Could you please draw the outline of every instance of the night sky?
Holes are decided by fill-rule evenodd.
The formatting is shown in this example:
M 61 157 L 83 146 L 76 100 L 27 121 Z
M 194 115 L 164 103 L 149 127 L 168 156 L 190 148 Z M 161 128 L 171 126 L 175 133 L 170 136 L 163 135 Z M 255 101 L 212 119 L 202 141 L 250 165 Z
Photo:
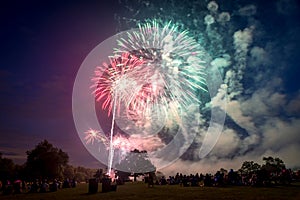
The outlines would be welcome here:
M 300 161 L 296 154 L 300 149 L 300 90 L 299 86 L 300 40 L 300 22 L 299 2 L 295 0 L 253 1 L 244 0 L 236 1 L 216 0 L 219 6 L 217 11 L 208 11 L 207 5 L 210 1 L 177 4 L 172 1 L 158 1 L 154 4 L 147 1 L 137 1 L 136 5 L 129 1 L 105 1 L 0 1 L 0 38 L 1 42 L 0 67 L 0 87 L 1 91 L 0 110 L 0 152 L 5 156 L 12 159 L 19 164 L 26 162 L 26 151 L 32 149 L 40 142 L 45 139 L 69 154 L 71 164 L 95 168 L 101 165 L 85 148 L 77 134 L 72 115 L 72 90 L 77 72 L 83 61 L 92 49 L 106 39 L 120 31 L 134 26 L 132 22 L 125 19 L 135 18 L 141 20 L 148 18 L 157 17 L 167 20 L 171 19 L 183 24 L 201 36 L 204 47 L 215 62 L 210 65 L 219 68 L 226 84 L 231 82 L 233 86 L 228 91 L 228 108 L 224 131 L 215 148 L 209 156 L 202 160 L 193 155 L 195 149 L 190 150 L 177 163 L 178 168 L 188 171 L 189 163 L 207 170 L 211 164 L 218 162 L 216 166 L 235 167 L 248 158 L 259 162 L 264 155 L 280 156 L 291 167 L 300 167 Z M 237 49 L 242 48 L 244 43 L 247 47 L 245 57 L 248 61 L 240 69 L 236 68 L 244 57 L 237 53 Z M 219 17 L 222 12 L 230 13 L 230 24 Z M 203 20 L 209 13 L 216 19 L 211 25 Z M 221 60 L 225 62 L 225 54 L 230 56 L 230 64 L 220 64 Z M 222 41 L 220 49 L 212 41 Z M 213 106 L 220 106 L 216 97 Z M 176 170 L 176 167 L 169 167 L 169 171 Z M 124 20 L 115 16 L 125 16 Z M 243 74 L 241 78 L 233 74 Z
M 110 1 L 101 1 L 101 3 L 77 1 L 1 1 L 0 21 L 1 27 L 0 35 L 1 41 L 0 77 L 1 85 L 1 104 L 0 149 L 4 157 L 13 158 L 15 162 L 20 164 L 24 162 L 26 158 L 25 152 L 31 149 L 40 142 L 45 139 L 68 153 L 72 164 L 96 167 L 97 163 L 84 148 L 77 135 L 72 116 L 72 89 L 77 71 L 86 55 L 98 44 L 111 35 L 116 34 L 116 25 L 114 19 L 114 14 L 118 8 Z

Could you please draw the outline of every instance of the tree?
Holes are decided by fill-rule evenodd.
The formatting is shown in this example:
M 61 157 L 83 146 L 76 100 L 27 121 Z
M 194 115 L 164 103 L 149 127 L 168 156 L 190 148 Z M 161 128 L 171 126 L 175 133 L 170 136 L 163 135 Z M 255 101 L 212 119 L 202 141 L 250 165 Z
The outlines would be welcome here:
M 76 172 L 75 175 L 75 180 L 79 182 L 83 182 L 87 180 L 89 178 L 86 178 L 86 175 L 82 172 Z
M 25 152 L 27 153 L 27 157 L 26 166 L 27 174 L 30 175 L 30 178 L 47 178 L 54 179 L 52 178 L 62 177 L 63 170 L 67 165 L 69 157 L 68 157 L 67 153 L 63 152 L 62 150 L 55 147 L 46 140 L 44 140 L 36 146 L 33 150 Z
M 262 169 L 263 169 L 269 172 L 270 173 L 274 173 L 278 174 L 279 173 L 284 169 L 286 169 L 284 162 L 279 158 L 274 158 L 270 156 L 268 157 L 263 157 L 263 161 L 266 163 L 263 165 L 262 164 Z
M 148 158 L 147 153 L 147 151 L 140 151 L 136 149 L 132 151 L 119 163 L 121 164 L 117 164 L 116 167 L 118 171 L 117 175 L 121 178 L 125 179 L 126 180 L 128 176 L 128 175 L 133 174 L 135 179 L 136 179 L 137 176 L 140 175 L 144 174 L 148 172 L 155 172 L 156 170 L 156 168 L 151 162 Z
M 244 161 L 240 169 L 239 170 L 242 174 L 247 175 L 254 173 L 255 173 L 261 169 L 261 166 L 253 161 Z
M 64 166 L 62 172 L 64 179 L 73 179 L 75 176 L 75 170 L 73 166 L 71 165 L 66 164 L 68 165 Z
M 12 160 L 7 158 L 2 158 L 2 153 L 0 153 L 0 181 L 6 181 L 4 180 L 13 178 L 15 166 Z
M 87 181 L 88 179 L 92 178 L 94 174 L 95 174 L 97 170 L 93 169 L 86 168 L 79 166 L 75 168 L 75 179 L 81 182 L 83 181 Z
M 103 178 L 104 174 L 103 169 L 98 169 L 95 173 L 93 177 L 99 179 L 97 180 L 101 180 Z

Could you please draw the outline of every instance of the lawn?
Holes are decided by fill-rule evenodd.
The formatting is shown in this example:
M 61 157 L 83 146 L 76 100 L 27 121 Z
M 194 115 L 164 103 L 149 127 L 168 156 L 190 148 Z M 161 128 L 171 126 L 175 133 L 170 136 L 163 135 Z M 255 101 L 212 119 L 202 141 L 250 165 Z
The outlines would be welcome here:
M 300 184 L 294 184 L 290 186 L 264 187 L 259 188 L 257 187 L 236 186 L 232 187 L 181 187 L 178 185 L 155 186 L 154 188 L 148 188 L 146 184 L 140 182 L 136 183 L 129 183 L 117 187 L 117 192 L 101 193 L 101 185 L 99 185 L 99 192 L 95 194 L 88 194 L 88 184 L 79 184 L 76 188 L 62 189 L 56 192 L 29 194 L 20 194 L 4 196 L 0 194 L 0 199 L 6 200 L 19 199 L 35 200 L 74 199 L 82 200 L 95 199 L 118 200 L 124 199 L 133 200 L 147 199 L 156 200 L 160 199 L 164 200 L 173 199 L 182 199 L 186 200 L 203 199 L 247 199 L 282 199 L 293 200 L 300 199 Z

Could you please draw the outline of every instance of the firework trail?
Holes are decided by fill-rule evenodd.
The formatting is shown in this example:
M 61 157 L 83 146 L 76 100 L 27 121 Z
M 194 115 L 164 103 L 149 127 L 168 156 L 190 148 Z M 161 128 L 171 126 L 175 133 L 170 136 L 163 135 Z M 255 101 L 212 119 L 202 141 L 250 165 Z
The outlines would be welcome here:
M 90 87 L 95 88 L 94 93 L 97 101 L 101 101 L 104 97 L 105 99 L 102 105 L 102 109 L 108 109 L 108 115 L 112 114 L 112 122 L 111 126 L 109 147 L 108 170 L 109 176 L 111 172 L 114 150 L 113 138 L 114 134 L 114 125 L 116 112 L 120 113 L 121 103 L 130 101 L 138 93 L 139 87 L 134 87 L 135 83 L 134 77 L 138 74 L 131 75 L 136 71 L 135 67 L 139 66 L 143 63 L 142 60 L 126 52 L 119 56 L 111 57 L 109 64 L 104 63 L 105 70 L 102 74 L 102 68 L 99 66 L 95 72 L 95 77 L 91 80 L 95 83 Z
M 110 137 L 109 150 L 108 167 L 108 175 L 111 176 L 112 164 L 114 152 L 113 142 L 114 126 L 115 117 L 116 105 L 117 94 L 115 94 L 114 97 L 113 114 L 112 122 L 111 126 Z

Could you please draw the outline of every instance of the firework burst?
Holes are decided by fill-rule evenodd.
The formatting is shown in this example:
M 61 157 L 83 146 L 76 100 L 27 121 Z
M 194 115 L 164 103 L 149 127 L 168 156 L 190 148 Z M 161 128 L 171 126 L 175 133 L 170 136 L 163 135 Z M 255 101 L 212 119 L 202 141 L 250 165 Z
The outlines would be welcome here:
M 102 109 L 108 109 L 109 116 L 113 106 L 112 98 L 116 98 L 117 113 L 120 113 L 121 101 L 125 104 L 126 117 L 135 120 L 150 118 L 153 113 L 167 117 L 168 109 L 172 110 L 173 115 L 177 118 L 183 110 L 192 104 L 201 102 L 197 96 L 202 91 L 206 91 L 205 87 L 204 58 L 204 52 L 200 45 L 189 35 L 188 31 L 180 31 L 178 26 L 174 25 L 170 22 L 166 24 L 160 23 L 156 19 L 139 25 L 138 31 L 132 33 L 128 33 L 128 39 L 122 39 L 118 40 L 118 48 L 114 50 L 116 55 L 110 58 L 110 64 L 104 63 L 102 67 L 98 67 L 95 72 L 95 77 L 92 79 L 95 96 L 97 101 L 103 100 Z M 101 69 L 105 66 L 105 70 Z
M 95 141 L 100 142 L 104 142 L 102 143 L 107 144 L 107 138 L 98 131 L 96 130 L 90 129 L 85 132 L 86 136 L 84 138 L 87 144 L 94 144 Z
M 206 91 L 205 84 L 204 61 L 204 52 L 200 45 L 189 35 L 188 31 L 180 31 L 178 26 L 174 25 L 170 22 L 165 24 L 161 23 L 157 20 L 153 20 L 139 25 L 138 31 L 132 33 L 128 33 L 128 39 L 122 39 L 118 40 L 118 44 L 119 48 L 115 49 L 115 53 L 123 54 L 124 52 L 128 52 L 143 60 L 143 65 L 135 70 L 141 75 L 142 79 L 136 80 L 138 91 L 130 101 L 127 111 L 133 116 L 140 118 L 150 117 L 155 109 L 160 116 L 167 116 L 167 110 L 172 109 L 173 116 L 177 117 L 182 112 L 186 110 L 191 104 L 200 102 L 198 96 L 201 91 Z
M 120 108 L 120 101 L 129 101 L 134 98 L 135 94 L 137 94 L 140 88 L 136 87 L 137 86 L 136 82 L 135 73 L 139 71 L 134 68 L 143 64 L 143 60 L 138 58 L 127 52 L 120 55 L 114 56 L 109 58 L 110 60 L 109 64 L 103 62 L 103 67 L 98 67 L 95 71 L 95 76 L 91 79 L 94 83 L 90 88 L 95 88 L 93 92 L 97 101 L 105 100 L 102 105 L 102 109 L 108 109 L 108 115 L 110 115 L 112 111 L 113 105 L 113 99 L 118 100 L 117 107 Z
M 95 140 L 97 142 L 101 142 L 105 145 L 108 150 L 109 148 L 109 139 L 98 131 L 93 129 L 90 129 L 85 132 L 86 136 L 85 137 L 86 144 L 94 144 Z M 124 150 L 122 151 L 128 152 L 134 149 L 134 146 L 132 142 L 127 138 L 120 135 L 117 135 L 113 137 L 113 142 L 112 144 L 114 148 Z
M 146 138 L 152 140 L 152 136 L 147 127 L 156 126 L 158 122 L 163 124 L 171 118 L 180 126 L 182 125 L 182 115 L 188 111 L 190 106 L 200 104 L 199 94 L 206 89 L 204 59 L 204 52 L 200 45 L 189 35 L 188 31 L 181 31 L 179 27 L 169 22 L 165 24 L 161 23 L 157 20 L 153 20 L 145 23 L 140 24 L 138 30 L 127 33 L 127 37 L 117 40 L 118 46 L 114 51 L 114 56 L 109 57 L 109 63 L 104 63 L 95 70 L 95 75 L 92 79 L 93 83 L 92 87 L 96 101 L 102 102 L 102 109 L 108 109 L 108 115 L 112 114 L 112 121 L 110 135 L 109 139 L 100 137 L 99 133 L 90 131 L 86 137 L 86 141 L 93 144 L 94 140 L 107 142 L 109 147 L 109 157 L 108 162 L 109 170 L 111 170 L 113 157 L 115 148 L 123 150 L 127 150 L 132 148 L 130 140 L 115 136 L 114 131 L 114 123 L 116 116 L 120 116 L 122 119 L 134 121 L 133 126 L 140 126 L 145 127 L 144 135 L 137 141 L 142 141 Z M 140 145 L 135 143 L 135 147 Z

